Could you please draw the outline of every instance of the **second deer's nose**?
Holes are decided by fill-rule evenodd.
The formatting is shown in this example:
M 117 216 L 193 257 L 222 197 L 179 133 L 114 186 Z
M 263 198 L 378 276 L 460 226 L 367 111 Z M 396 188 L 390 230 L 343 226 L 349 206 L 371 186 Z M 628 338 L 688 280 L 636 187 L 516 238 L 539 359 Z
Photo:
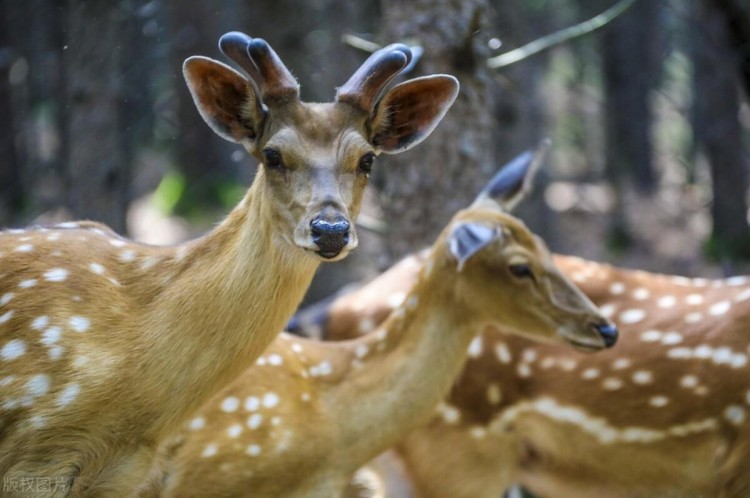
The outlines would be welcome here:
M 619 333 L 617 328 L 613 325 L 604 323 L 606 324 L 602 324 L 596 325 L 594 327 L 603 339 L 606 347 L 609 348 L 615 345 L 617 341 Z
M 332 258 L 338 255 L 341 251 L 349 242 L 349 232 L 350 224 L 344 217 L 338 217 L 333 220 L 329 220 L 322 218 L 315 218 L 310 223 L 312 240 L 319 247 L 319 254 L 325 258 Z

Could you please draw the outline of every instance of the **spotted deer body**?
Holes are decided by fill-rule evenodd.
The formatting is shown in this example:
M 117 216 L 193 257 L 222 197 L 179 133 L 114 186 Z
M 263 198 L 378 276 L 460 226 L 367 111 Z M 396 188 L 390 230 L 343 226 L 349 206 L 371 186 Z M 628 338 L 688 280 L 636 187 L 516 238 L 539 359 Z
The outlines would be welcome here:
M 250 489 L 255 497 L 338 497 L 357 468 L 384 450 L 429 417 L 457 375 L 472 339 L 488 323 L 499 323 L 539 340 L 572 344 L 588 350 L 598 350 L 612 344 L 615 331 L 582 294 L 558 274 L 544 247 L 519 221 L 502 211 L 494 201 L 479 203 L 456 215 L 432 248 L 421 271 L 393 314 L 378 328 L 369 329 L 364 337 L 335 344 L 307 340 L 282 334 L 254 366 L 197 412 L 175 445 L 166 449 L 167 457 L 153 494 L 167 497 L 214 496 L 244 496 Z M 516 265 L 531 265 L 544 286 L 530 286 L 527 277 L 513 273 Z M 515 187 L 506 185 L 504 195 L 517 194 Z
M 750 496 L 750 363 L 750 338 L 745 332 L 750 324 L 750 279 L 743 276 L 720 280 L 693 279 L 628 270 L 571 257 L 555 256 L 555 263 L 617 324 L 621 334 L 617 347 L 595 355 L 582 355 L 554 345 L 537 344 L 499 328 L 490 329 L 473 342 L 463 370 L 434 418 L 398 442 L 390 456 L 404 465 L 417 496 L 435 498 L 496 497 L 513 484 L 521 484 L 542 497 L 626 498 L 719 496 L 737 498 Z M 387 318 L 393 306 L 425 265 L 425 254 L 416 255 L 397 265 L 371 283 L 334 301 L 316 320 L 325 338 L 334 340 L 354 338 Z
M 188 58 L 183 71 L 202 117 L 223 137 L 241 144 L 263 163 L 245 198 L 216 229 L 200 239 L 173 247 L 155 247 L 131 242 L 92 222 L 70 223 L 55 227 L 0 232 L 0 474 L 5 484 L 3 496 L 27 496 L 27 490 L 17 484 L 34 477 L 63 483 L 55 488 L 37 489 L 37 496 L 127 496 L 144 478 L 159 443 L 178 429 L 187 417 L 221 387 L 245 370 L 273 340 L 301 299 L 320 261 L 342 259 L 357 243 L 353 226 L 373 157 L 380 152 L 396 153 L 417 143 L 433 129 L 457 94 L 456 81 L 449 76 L 435 76 L 402 83 L 375 100 L 388 80 L 409 61 L 408 49 L 393 45 L 372 56 L 339 92 L 337 103 L 308 105 L 299 101 L 297 84 L 266 42 L 232 32 L 222 38 L 219 46 L 248 72 L 249 78 L 210 58 Z M 398 106 L 418 122 L 401 120 L 398 132 L 370 115 L 382 107 Z M 430 101 L 415 108 L 399 99 L 415 100 L 415 93 Z M 363 69 L 370 79 L 361 82 Z

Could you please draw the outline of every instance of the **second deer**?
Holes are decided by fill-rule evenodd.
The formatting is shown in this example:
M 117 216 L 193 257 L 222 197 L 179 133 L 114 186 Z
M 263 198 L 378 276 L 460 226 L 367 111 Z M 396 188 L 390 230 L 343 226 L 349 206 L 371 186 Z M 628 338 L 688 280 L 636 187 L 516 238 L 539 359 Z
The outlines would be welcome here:
M 380 460 L 393 468 L 403 467 L 418 498 L 497 498 L 511 485 L 520 483 L 541 497 L 570 498 L 603 498 L 700 497 L 745 498 L 750 495 L 750 278 L 743 276 L 714 280 L 632 271 L 571 257 L 555 256 L 555 262 L 620 328 L 621 338 L 617 348 L 587 357 L 558 346 L 538 344 L 508 333 L 513 330 L 502 327 L 491 329 L 473 341 L 466 364 L 441 409 L 429 422 L 402 439 L 390 454 Z M 361 289 L 336 300 L 306 318 L 328 339 L 337 340 L 359 336 L 386 318 L 429 261 L 425 253 L 408 258 Z M 392 491 L 389 498 L 404 497 Z
M 573 284 L 559 274 L 542 242 L 506 210 L 523 195 L 523 174 L 531 163 L 527 159 L 497 177 L 471 207 L 457 214 L 434 244 L 415 282 L 394 314 L 378 328 L 368 329 L 365 338 L 339 343 L 323 343 L 282 335 L 263 355 L 258 363 L 196 413 L 180 438 L 167 452 L 167 458 L 153 493 L 168 497 L 233 496 L 275 497 L 324 498 L 337 497 L 358 467 L 384 450 L 430 417 L 460 370 L 472 339 L 490 323 L 535 339 L 595 351 L 613 345 L 617 331 Z M 442 404 L 439 409 L 449 421 L 459 415 L 453 408 Z

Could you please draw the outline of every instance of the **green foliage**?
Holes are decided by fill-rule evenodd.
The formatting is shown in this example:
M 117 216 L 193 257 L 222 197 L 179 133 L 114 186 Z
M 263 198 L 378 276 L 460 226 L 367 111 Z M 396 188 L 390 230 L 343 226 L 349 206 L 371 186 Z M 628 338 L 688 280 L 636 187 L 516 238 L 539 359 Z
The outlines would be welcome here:
M 177 172 L 172 171 L 167 173 L 162 179 L 154 193 L 153 197 L 153 201 L 162 212 L 170 215 L 174 213 L 177 206 L 180 202 L 186 190 L 186 184 L 184 176 Z

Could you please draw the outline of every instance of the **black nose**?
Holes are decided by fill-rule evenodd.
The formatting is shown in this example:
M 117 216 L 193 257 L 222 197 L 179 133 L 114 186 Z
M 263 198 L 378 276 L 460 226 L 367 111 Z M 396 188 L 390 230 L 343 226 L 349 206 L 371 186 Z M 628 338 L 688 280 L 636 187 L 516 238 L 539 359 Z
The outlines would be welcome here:
M 614 346 L 616 343 L 619 335 L 618 330 L 614 325 L 608 324 L 603 324 L 595 325 L 594 327 L 603 339 L 607 348 Z
M 349 242 L 349 231 L 350 225 L 348 221 L 342 217 L 330 221 L 322 218 L 316 218 L 311 221 L 311 233 L 313 242 L 318 246 L 320 255 L 326 258 L 332 258 L 338 255 L 341 251 Z

